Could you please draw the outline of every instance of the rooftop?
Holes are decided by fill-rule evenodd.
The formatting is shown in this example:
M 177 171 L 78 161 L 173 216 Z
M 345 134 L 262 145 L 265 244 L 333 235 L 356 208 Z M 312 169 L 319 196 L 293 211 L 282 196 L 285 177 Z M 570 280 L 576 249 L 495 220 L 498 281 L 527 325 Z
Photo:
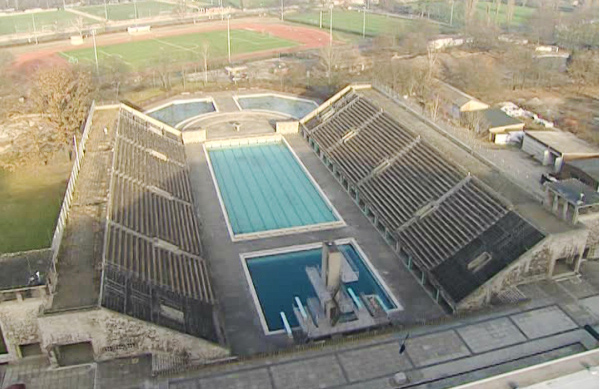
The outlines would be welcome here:
M 593 155 L 598 156 L 598 149 L 593 147 L 593 146 L 570 133 L 561 131 L 526 131 L 527 136 L 535 139 L 562 154 L 574 154 Z
M 437 85 L 438 91 L 445 99 L 458 105 L 458 106 L 462 106 L 467 103 L 473 101 L 480 101 L 472 96 L 467 94 L 451 85 L 441 81 L 438 81 Z
M 576 179 L 567 179 L 567 180 L 552 182 L 547 182 L 546 185 L 553 191 L 557 193 L 571 203 L 580 205 L 581 206 L 589 206 L 599 204 L 599 195 L 597 191 Z
M 39 284 L 30 279 L 34 274 L 39 271 L 41 279 L 44 279 L 50 267 L 51 253 L 50 249 L 43 249 L 41 250 L 36 250 L 0 255 L 0 290 L 5 290 L 22 288 Z
M 580 159 L 566 162 L 566 164 L 576 168 L 584 172 L 597 181 L 599 180 L 599 159 L 597 156 L 596 158 Z
M 489 108 L 481 111 L 486 121 L 489 125 L 490 129 L 500 127 L 511 126 L 525 123 L 508 115 L 505 112 L 498 108 Z

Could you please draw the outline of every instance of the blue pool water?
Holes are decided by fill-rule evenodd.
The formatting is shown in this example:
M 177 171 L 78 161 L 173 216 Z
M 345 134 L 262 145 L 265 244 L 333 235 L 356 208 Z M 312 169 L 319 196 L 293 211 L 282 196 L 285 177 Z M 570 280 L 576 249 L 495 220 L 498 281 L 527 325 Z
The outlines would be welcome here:
M 279 112 L 290 115 L 295 118 L 302 118 L 319 106 L 314 102 L 303 100 L 299 100 L 273 95 L 265 95 L 263 96 L 257 96 L 239 97 L 238 101 L 242 109 L 248 109 L 265 110 Z
M 282 142 L 268 144 L 208 149 L 209 156 L 233 232 L 235 235 L 278 229 L 296 227 L 336 221 L 336 217 L 296 160 L 287 146 Z
M 185 120 L 205 113 L 214 112 L 215 108 L 211 101 L 192 101 L 190 102 L 174 103 L 152 112 L 148 113 L 148 115 L 173 127 Z
M 305 307 L 307 298 L 316 296 L 304 268 L 311 266 L 321 266 L 321 248 L 314 249 L 247 259 L 246 263 L 268 327 L 270 331 L 283 329 L 283 324 L 280 315 L 281 310 L 285 313 L 291 326 L 299 326 L 294 314 L 293 309 L 295 302 L 294 298 L 298 296 Z M 394 309 L 396 306 L 376 280 L 374 276 L 365 264 L 363 259 L 351 243 L 338 246 L 360 275 L 356 282 L 346 284 L 359 296 L 362 293 L 379 295 L 387 309 Z

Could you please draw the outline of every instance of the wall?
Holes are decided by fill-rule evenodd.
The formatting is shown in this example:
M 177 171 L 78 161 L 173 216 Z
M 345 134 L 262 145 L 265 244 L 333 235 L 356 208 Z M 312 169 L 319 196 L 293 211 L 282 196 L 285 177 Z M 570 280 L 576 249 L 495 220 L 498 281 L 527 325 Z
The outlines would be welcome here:
M 295 134 L 299 132 L 299 122 L 297 121 L 278 121 L 276 124 L 276 133 L 285 134 Z
M 206 139 L 206 130 L 202 129 L 198 129 L 200 130 L 195 130 L 183 131 L 182 134 L 182 139 L 184 144 L 199 143 L 203 143 Z
M 91 340 L 96 360 L 104 360 L 119 357 L 136 355 L 149 352 L 162 353 L 186 357 L 199 361 L 205 361 L 227 357 L 230 354 L 228 350 L 216 344 L 149 323 L 142 321 L 102 308 L 97 309 L 39 317 L 39 326 L 42 342 L 42 348 L 49 351 L 55 345 L 87 341 Z
M 457 309 L 462 311 L 476 308 L 488 303 L 493 296 L 512 286 L 552 276 L 555 259 L 575 256 L 576 261 L 584 250 L 588 237 L 588 230 L 578 229 L 568 231 L 548 236 L 477 290 L 458 304 Z
M 21 301 L 10 301 L 0 303 L 0 325 L 9 353 L 8 355 L 0 356 L 0 362 L 12 361 L 19 358 L 18 347 L 19 345 L 39 342 L 39 332 L 37 318 L 44 300 L 40 298 L 32 298 Z

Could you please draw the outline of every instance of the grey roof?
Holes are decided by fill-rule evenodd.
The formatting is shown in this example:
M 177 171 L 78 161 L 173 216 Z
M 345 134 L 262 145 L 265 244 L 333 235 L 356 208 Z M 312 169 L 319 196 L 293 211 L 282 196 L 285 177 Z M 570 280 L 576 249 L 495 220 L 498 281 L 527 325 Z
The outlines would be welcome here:
M 50 248 L 41 250 L 35 250 L 23 252 L 0 255 L 0 290 L 5 290 L 23 288 L 37 284 L 43 283 L 50 266 L 51 252 Z M 40 282 L 30 281 L 30 277 L 38 271 L 40 272 Z
M 598 148 L 593 146 L 570 133 L 562 131 L 526 131 L 526 135 L 537 140 L 538 141 L 562 154 L 582 154 L 598 156 Z
M 467 103 L 471 101 L 480 101 L 472 96 L 456 88 L 449 84 L 439 81 L 436 85 L 438 92 L 442 96 L 447 100 L 461 107 Z
M 578 180 L 573 178 L 567 180 L 552 182 L 547 182 L 545 185 L 565 199 L 574 204 L 586 206 L 594 205 L 599 203 L 599 195 L 597 191 Z
M 582 159 L 567 161 L 566 164 L 570 166 L 574 167 L 580 170 L 596 180 L 597 182 L 599 179 L 599 159 L 597 156 L 596 158 Z
M 498 108 L 489 108 L 481 111 L 490 129 L 500 127 L 515 125 L 519 124 L 523 124 L 523 122 L 508 115 L 505 112 Z

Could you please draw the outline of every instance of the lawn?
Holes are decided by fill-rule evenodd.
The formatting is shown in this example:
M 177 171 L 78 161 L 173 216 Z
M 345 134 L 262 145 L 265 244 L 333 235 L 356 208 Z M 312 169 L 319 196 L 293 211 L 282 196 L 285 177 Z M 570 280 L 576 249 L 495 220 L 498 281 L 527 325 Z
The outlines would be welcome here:
M 244 4 L 244 8 L 247 9 L 257 8 L 278 7 L 282 4 L 280 0 L 225 0 L 223 4 L 228 4 L 236 8 L 242 8 L 241 5 L 242 1 Z
M 227 57 L 227 31 L 223 30 L 152 39 L 100 47 L 98 49 L 99 64 L 102 65 L 102 60 L 111 57 L 118 57 L 134 70 L 142 70 L 146 67 L 167 63 L 171 64 L 198 61 L 202 59 L 201 55 L 203 42 L 207 42 L 209 46 L 209 61 L 214 59 Z M 241 54 L 273 49 L 287 48 L 297 46 L 296 42 L 291 41 L 256 32 L 244 30 L 231 30 L 231 56 Z M 91 63 L 94 59 L 93 48 L 86 48 L 69 51 L 61 54 L 72 62 L 86 61 Z
M 173 13 L 177 5 L 160 2 L 152 1 L 148 1 L 144 2 L 131 3 L 115 4 L 108 4 L 106 8 L 108 15 L 108 20 L 122 20 L 135 19 L 135 9 L 137 6 L 137 18 L 145 18 L 157 16 L 163 14 L 169 15 Z M 105 9 L 105 5 L 92 5 L 90 6 L 75 7 L 76 10 L 87 13 L 94 16 L 104 18 L 106 17 Z M 192 12 L 192 8 L 190 8 L 190 12 Z
M 12 252 L 44 248 L 49 247 L 51 242 L 64 194 L 71 167 L 69 163 L 62 163 L 57 165 L 40 167 L 35 170 L 31 169 L 23 170 L 11 173 L 0 170 L 0 232 L 0 253 Z
M 33 33 L 34 30 L 33 25 L 35 19 L 36 32 L 51 32 L 71 27 L 75 25 L 78 18 L 82 18 L 84 24 L 89 24 L 98 23 L 95 20 L 87 18 L 62 10 L 53 11 L 32 13 L 6 16 L 0 16 L 0 35 L 4 35 L 16 33 Z
M 366 26 L 365 31 L 367 36 L 375 36 L 384 33 L 398 33 L 415 26 L 414 21 L 398 18 L 366 13 Z M 358 34 L 362 34 L 363 22 L 364 13 L 356 11 L 333 10 L 333 29 Z M 319 12 L 307 12 L 286 16 L 286 20 L 310 25 L 319 26 L 319 22 L 320 16 Z M 329 11 L 323 11 L 322 22 L 323 28 L 329 29 L 330 15 Z
M 529 20 L 536 10 L 536 9 L 529 7 L 515 6 L 513 18 L 511 26 L 518 26 L 525 25 Z M 487 2 L 479 2 L 477 5 L 477 15 L 479 19 L 486 20 L 487 16 L 487 7 L 490 6 L 490 19 L 492 22 L 495 20 L 496 8 L 495 4 Z M 501 25 L 508 25 L 506 10 L 507 12 L 507 5 L 503 3 L 500 6 L 498 14 L 498 23 Z

